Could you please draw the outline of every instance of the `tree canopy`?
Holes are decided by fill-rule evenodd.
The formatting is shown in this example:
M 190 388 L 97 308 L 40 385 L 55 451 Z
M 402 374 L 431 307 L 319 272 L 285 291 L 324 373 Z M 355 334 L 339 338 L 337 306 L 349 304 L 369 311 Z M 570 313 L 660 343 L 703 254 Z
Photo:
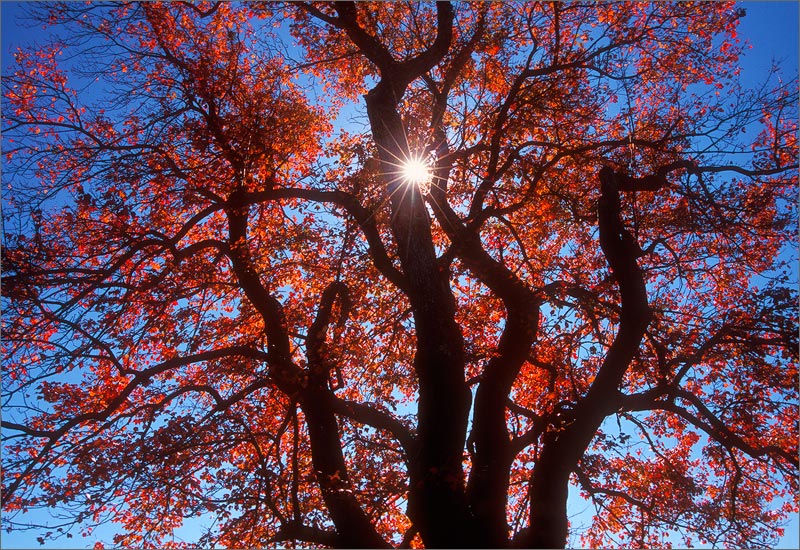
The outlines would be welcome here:
M 24 528 L 26 510 L 55 508 L 65 521 L 49 534 L 56 537 L 109 520 L 120 524 L 114 546 L 181 546 L 171 535 L 188 517 L 207 520 L 193 544 L 235 547 L 564 547 L 569 533 L 567 502 L 570 484 L 595 505 L 591 525 L 579 534 L 582 545 L 655 547 L 673 544 L 752 547 L 773 545 L 781 521 L 797 510 L 798 458 L 797 217 L 797 77 L 773 72 L 761 87 L 745 88 L 739 80 L 736 26 L 744 12 L 733 3 L 346 2 L 238 3 L 39 3 L 29 9 L 53 34 L 52 43 L 17 52 L 3 79 L 3 506 L 7 527 Z

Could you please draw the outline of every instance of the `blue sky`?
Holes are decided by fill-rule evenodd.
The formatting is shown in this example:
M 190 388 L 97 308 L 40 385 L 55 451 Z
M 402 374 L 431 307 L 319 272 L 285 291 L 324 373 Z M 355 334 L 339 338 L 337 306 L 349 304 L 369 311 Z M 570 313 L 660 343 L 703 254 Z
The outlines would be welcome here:
M 800 20 L 799 3 L 795 1 L 779 2 L 766 2 L 741 2 L 747 13 L 739 25 L 739 36 L 750 43 L 752 47 L 741 60 L 742 74 L 745 82 L 756 84 L 766 78 L 768 69 L 773 60 L 779 62 L 787 76 L 797 72 L 800 46 L 798 31 Z M 0 42 L 2 46 L 2 67 L 4 72 L 9 65 L 11 54 L 17 47 L 46 41 L 48 34 L 40 29 L 19 25 L 18 17 L 25 3 L 0 1 Z M 35 540 L 40 533 L 30 531 L 21 533 L 0 533 L 0 544 L 4 548 L 43 548 Z M 797 548 L 800 544 L 800 520 L 794 518 L 787 527 L 779 548 Z M 93 545 L 95 538 L 80 539 L 75 538 L 68 541 L 63 539 L 56 544 L 52 543 L 44 548 L 64 548 L 68 543 L 73 548 L 87 548 Z M 103 528 L 96 532 L 99 538 L 110 538 L 109 533 L 113 533 L 113 529 Z M 47 519 L 39 516 L 34 521 Z

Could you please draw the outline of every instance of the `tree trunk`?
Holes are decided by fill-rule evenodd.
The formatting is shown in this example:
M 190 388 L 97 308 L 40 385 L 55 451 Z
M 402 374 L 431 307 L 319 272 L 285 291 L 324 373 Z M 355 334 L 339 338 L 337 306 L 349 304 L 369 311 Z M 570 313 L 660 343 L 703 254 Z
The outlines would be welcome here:
M 471 396 L 464 378 L 465 361 L 462 335 L 455 319 L 456 305 L 449 284 L 449 273 L 439 268 L 430 231 L 430 221 L 420 193 L 414 186 L 400 188 L 405 184 L 389 175 L 397 172 L 396 164 L 410 156 L 404 130 L 396 105 L 401 93 L 393 89 L 390 81 L 383 80 L 366 96 L 367 108 L 374 139 L 379 149 L 382 171 L 386 176 L 392 209 L 392 229 L 397 245 L 402 268 L 408 283 L 408 297 L 412 308 L 417 346 L 414 365 L 419 381 L 418 423 L 419 457 L 410 474 L 409 513 L 427 547 L 467 547 L 475 544 L 464 488 L 463 455 Z
M 529 537 L 526 547 L 531 548 L 564 548 L 567 541 L 568 532 L 567 503 L 569 480 L 571 469 L 569 465 L 564 462 L 558 445 L 549 445 L 545 444 L 535 468 L 530 487 L 531 513 Z

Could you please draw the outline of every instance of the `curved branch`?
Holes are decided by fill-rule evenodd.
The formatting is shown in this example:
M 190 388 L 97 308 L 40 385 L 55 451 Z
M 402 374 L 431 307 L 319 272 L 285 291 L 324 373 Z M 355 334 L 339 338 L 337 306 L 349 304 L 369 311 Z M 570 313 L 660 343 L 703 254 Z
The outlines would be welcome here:
M 277 188 L 264 191 L 243 193 L 239 196 L 242 204 L 256 204 L 263 201 L 293 198 L 297 198 L 322 203 L 330 203 L 344 208 L 358 223 L 367 242 L 370 255 L 376 268 L 391 282 L 399 289 L 407 292 L 408 284 L 404 275 L 394 266 L 381 237 L 373 213 L 366 209 L 361 204 L 353 195 L 340 191 L 325 191 L 313 189 L 289 188 Z
M 417 455 L 418 445 L 416 438 L 409 428 L 404 425 L 401 421 L 389 413 L 372 407 L 366 404 L 339 398 L 335 398 L 332 402 L 333 408 L 336 413 L 355 421 L 387 432 L 399 442 L 403 448 L 407 460 L 410 460 Z
M 232 194 L 225 209 L 228 219 L 228 241 L 229 249 L 228 256 L 231 261 L 234 273 L 251 304 L 260 314 L 264 322 L 267 339 L 268 350 L 275 363 L 288 366 L 291 362 L 291 352 L 286 321 L 282 304 L 261 283 L 259 274 L 255 270 L 249 249 L 248 231 L 248 204 L 243 198 L 243 194 L 238 191 Z
M 666 405 L 675 412 L 705 432 L 711 437 L 728 448 L 735 447 L 754 458 L 758 458 L 770 454 L 779 456 L 797 469 L 800 469 L 800 459 L 796 454 L 774 445 L 770 445 L 762 447 L 755 447 L 745 441 L 742 437 L 735 433 L 718 418 L 702 401 L 699 397 L 687 390 L 679 389 L 674 392 L 674 396 L 685 400 L 692 404 L 701 415 L 702 420 L 676 404 Z
M 337 399 L 327 387 L 313 381 L 299 393 L 299 402 L 304 413 L 311 446 L 311 457 L 316 476 L 324 501 L 339 535 L 339 545 L 348 548 L 384 548 L 389 546 L 378 532 L 356 497 L 343 453 L 338 424 L 334 413 Z
M 648 391 L 631 395 L 619 396 L 619 403 L 623 411 L 640 411 L 661 410 L 676 414 L 728 449 L 735 448 L 756 459 L 768 455 L 778 456 L 796 468 L 800 470 L 800 460 L 797 455 L 773 445 L 758 447 L 751 445 L 739 435 L 735 433 L 707 407 L 700 397 L 687 390 L 673 387 L 658 387 Z M 699 414 L 698 416 L 673 401 L 678 397 L 692 404 Z
M 620 191 L 656 191 L 668 185 L 666 177 L 672 172 L 683 169 L 689 173 L 699 177 L 704 173 L 712 173 L 733 172 L 752 177 L 774 175 L 798 169 L 798 163 L 781 167 L 762 169 L 748 169 L 735 165 L 701 166 L 690 160 L 679 160 L 660 167 L 653 174 L 641 177 L 633 177 L 623 174 L 617 174 L 618 187 Z
M 611 168 L 603 167 L 599 173 L 601 195 L 597 207 L 600 245 L 619 288 L 621 303 L 620 321 L 617 333 L 586 395 L 578 401 L 573 411 L 574 421 L 553 434 L 546 440 L 530 481 L 531 531 L 527 542 L 529 547 L 561 547 L 566 539 L 568 527 L 566 517 L 567 488 L 570 474 L 575 469 L 605 417 L 618 407 L 619 386 L 642 341 L 651 316 L 643 274 L 636 263 L 640 248 L 623 224 L 620 212 L 620 197 L 617 175 Z
M 335 532 L 321 529 L 316 527 L 305 525 L 299 522 L 290 522 L 282 525 L 274 535 L 268 539 L 268 542 L 275 543 L 290 541 L 300 541 L 310 543 L 316 546 L 337 547 L 339 544 L 339 537 Z
M 326 17 L 321 19 L 346 31 L 352 41 L 367 58 L 378 67 L 381 73 L 386 73 L 396 63 L 391 54 L 376 37 L 370 34 L 359 25 L 357 18 L 357 6 L 355 2 L 336 2 L 334 6 L 338 14 L 338 18 Z M 317 9 L 313 15 L 319 17 Z

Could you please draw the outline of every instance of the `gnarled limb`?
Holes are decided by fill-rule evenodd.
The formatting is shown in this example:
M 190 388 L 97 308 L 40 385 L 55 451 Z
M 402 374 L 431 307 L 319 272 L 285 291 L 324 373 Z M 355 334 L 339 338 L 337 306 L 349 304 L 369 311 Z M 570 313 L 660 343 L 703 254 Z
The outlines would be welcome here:
M 596 376 L 586 395 L 577 402 L 572 414 L 572 422 L 547 435 L 530 483 L 531 527 L 527 546 L 534 548 L 565 547 L 567 534 L 566 506 L 569 477 L 587 448 L 604 418 L 615 410 L 618 403 L 618 388 L 643 339 L 650 316 L 644 279 L 636 261 L 640 248 L 621 221 L 618 175 L 611 169 L 605 166 L 599 173 L 601 195 L 597 205 L 600 245 L 614 275 L 621 296 L 621 311 L 618 331 Z

